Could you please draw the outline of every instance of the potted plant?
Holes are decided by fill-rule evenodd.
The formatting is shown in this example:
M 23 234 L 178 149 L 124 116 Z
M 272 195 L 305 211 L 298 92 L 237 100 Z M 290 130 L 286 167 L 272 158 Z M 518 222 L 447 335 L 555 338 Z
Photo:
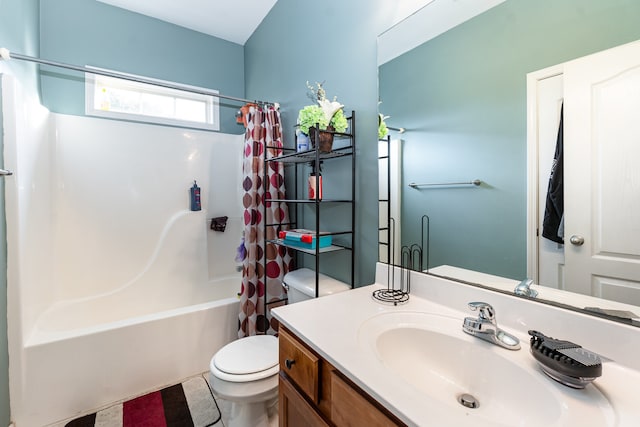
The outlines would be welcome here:
M 321 83 L 316 83 L 316 87 L 311 86 L 307 81 L 307 86 L 309 90 L 308 96 L 318 103 L 303 107 L 299 112 L 298 119 L 298 125 L 300 132 L 309 137 L 310 137 L 312 144 L 315 144 L 315 125 L 319 126 L 320 135 L 319 152 L 330 152 L 332 147 L 333 137 L 333 132 L 345 132 L 348 126 L 348 123 L 343 111 L 343 105 L 338 102 L 335 97 L 333 101 L 326 99 L 326 93 Z
M 379 115 L 379 119 L 378 136 L 380 140 L 385 139 L 388 134 L 388 129 L 385 120 L 390 117 L 388 116 L 384 116 L 384 115 L 380 113 Z
M 378 136 L 379 140 L 385 139 L 388 134 L 389 130 L 387 127 L 386 122 L 386 120 L 391 116 L 386 116 L 383 114 L 379 112 L 378 117 Z M 383 101 L 378 101 L 378 105 L 379 107 L 382 102 Z

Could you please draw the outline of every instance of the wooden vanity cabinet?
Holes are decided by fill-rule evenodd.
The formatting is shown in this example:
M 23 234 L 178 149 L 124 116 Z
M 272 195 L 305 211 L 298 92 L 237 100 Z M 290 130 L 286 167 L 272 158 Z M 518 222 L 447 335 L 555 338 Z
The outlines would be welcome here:
M 323 427 L 327 426 L 346 427 L 358 427 L 362 426 L 373 427 L 401 426 L 405 425 L 325 360 L 300 340 L 291 332 L 281 325 L 279 335 L 279 360 L 280 364 L 279 387 L 279 426 L 284 427 Z

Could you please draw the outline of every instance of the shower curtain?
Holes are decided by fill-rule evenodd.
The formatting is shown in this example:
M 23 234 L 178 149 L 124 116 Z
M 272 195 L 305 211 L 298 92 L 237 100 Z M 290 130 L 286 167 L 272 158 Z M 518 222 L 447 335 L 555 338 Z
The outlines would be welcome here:
M 293 259 L 288 249 L 281 246 L 264 242 L 265 222 L 270 225 L 266 228 L 267 239 L 275 239 L 279 230 L 289 229 L 289 217 L 287 204 L 283 202 L 268 202 L 265 207 L 264 198 L 285 200 L 284 172 L 282 163 L 276 162 L 268 162 L 266 195 L 264 181 L 264 150 L 267 149 L 267 159 L 282 154 L 282 130 L 279 111 L 272 107 L 259 107 L 252 104 L 246 113 L 246 127 L 244 149 L 243 174 L 244 238 L 245 254 L 243 265 L 238 338 L 259 334 L 273 334 L 277 332 L 265 307 L 265 302 L 277 302 L 287 297 L 281 283 L 283 278 L 292 267 Z

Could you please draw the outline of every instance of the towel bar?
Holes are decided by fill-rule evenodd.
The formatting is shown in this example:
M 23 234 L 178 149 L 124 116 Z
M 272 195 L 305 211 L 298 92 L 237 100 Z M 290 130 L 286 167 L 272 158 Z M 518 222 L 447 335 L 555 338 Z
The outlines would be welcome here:
M 466 185 L 470 185 L 479 186 L 482 182 L 481 180 L 477 179 L 474 180 L 469 182 L 458 182 L 436 183 L 423 183 L 421 184 L 411 183 L 407 185 L 413 188 L 429 186 L 443 186 Z

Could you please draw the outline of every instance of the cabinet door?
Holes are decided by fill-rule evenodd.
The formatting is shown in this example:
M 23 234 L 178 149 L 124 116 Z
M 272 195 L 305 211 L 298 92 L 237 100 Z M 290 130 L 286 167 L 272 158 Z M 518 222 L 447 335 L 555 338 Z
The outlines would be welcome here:
M 319 373 L 320 359 L 289 333 L 284 327 L 280 332 L 279 337 L 279 359 L 281 371 L 285 372 L 300 389 L 316 404 L 319 402 Z
M 294 388 L 291 383 L 280 375 L 279 380 L 279 426 L 282 427 L 330 427 L 314 409 Z
M 348 383 L 334 370 L 331 374 L 331 417 L 332 421 L 336 426 L 345 427 L 387 427 L 405 425 L 391 419 Z

